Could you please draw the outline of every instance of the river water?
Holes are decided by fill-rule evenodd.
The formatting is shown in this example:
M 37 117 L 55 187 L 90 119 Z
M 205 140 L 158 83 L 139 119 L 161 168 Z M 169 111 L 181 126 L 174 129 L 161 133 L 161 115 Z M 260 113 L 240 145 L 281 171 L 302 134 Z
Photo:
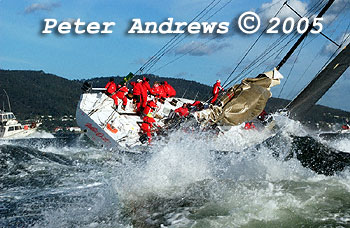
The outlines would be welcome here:
M 291 145 L 291 134 L 302 136 L 315 133 L 307 130 L 298 123 L 285 119 L 280 121 L 283 140 L 275 143 L 274 149 L 266 146 L 255 146 L 266 137 L 265 132 L 238 130 L 228 137 L 216 138 L 209 134 L 174 132 L 170 135 L 170 140 L 155 142 L 147 152 L 135 149 L 133 153 L 122 151 L 105 151 L 92 145 L 84 136 L 76 135 L 54 137 L 47 133 L 37 134 L 38 138 L 0 141 L 0 227 L 350 227 L 350 173 L 348 167 L 330 176 L 318 174 L 302 165 L 296 158 L 284 159 L 274 156 L 277 149 L 282 155 L 289 152 Z M 350 152 L 350 138 L 346 137 L 336 140 L 326 140 L 315 137 L 323 144 L 337 150 Z

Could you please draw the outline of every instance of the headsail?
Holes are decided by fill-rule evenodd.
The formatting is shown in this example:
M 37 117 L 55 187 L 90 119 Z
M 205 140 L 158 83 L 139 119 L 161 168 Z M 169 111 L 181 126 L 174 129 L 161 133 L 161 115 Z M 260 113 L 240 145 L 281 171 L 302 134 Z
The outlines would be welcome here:
M 302 115 L 309 111 L 312 106 L 317 103 L 317 102 L 340 77 L 348 68 L 350 65 L 350 44 L 348 44 L 322 71 L 321 71 L 295 99 L 285 108 L 290 112 L 290 116 L 297 119 Z

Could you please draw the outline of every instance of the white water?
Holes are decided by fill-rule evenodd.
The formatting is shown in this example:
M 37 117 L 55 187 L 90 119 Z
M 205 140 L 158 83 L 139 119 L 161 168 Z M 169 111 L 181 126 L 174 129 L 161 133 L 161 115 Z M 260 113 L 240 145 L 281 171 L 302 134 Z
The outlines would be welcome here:
M 49 203 L 44 203 L 40 214 L 41 220 L 34 223 L 36 227 L 195 227 L 269 227 L 334 226 L 345 227 L 350 220 L 350 204 L 348 200 L 350 196 L 350 172 L 346 170 L 334 176 L 328 177 L 317 174 L 305 167 L 296 159 L 285 161 L 272 156 L 273 151 L 264 146 L 255 149 L 255 145 L 269 137 L 267 132 L 248 131 L 238 128 L 228 137 L 215 139 L 209 134 L 191 134 L 175 131 L 170 137 L 169 143 L 161 142 L 154 143 L 150 153 L 145 155 L 133 155 L 104 151 L 88 146 L 75 143 L 63 146 L 51 145 L 33 147 L 42 152 L 63 155 L 72 159 L 74 163 L 70 166 L 43 160 L 33 160 L 28 170 L 33 174 L 46 171 L 58 177 L 58 181 L 40 188 L 30 188 L 24 193 L 22 187 L 8 188 L 4 194 L 0 194 L 0 198 L 13 196 L 32 199 L 31 203 L 36 205 L 37 201 L 33 195 L 41 195 L 47 198 L 54 195 L 59 196 L 51 208 Z M 289 149 L 291 140 L 289 134 L 303 136 L 309 133 L 300 124 L 281 116 L 274 117 L 282 128 L 282 134 L 286 137 L 283 143 L 276 142 L 276 146 L 282 155 Z M 339 148 L 350 149 L 346 145 L 348 138 L 333 143 Z M 226 154 L 220 154 L 216 150 L 231 151 Z

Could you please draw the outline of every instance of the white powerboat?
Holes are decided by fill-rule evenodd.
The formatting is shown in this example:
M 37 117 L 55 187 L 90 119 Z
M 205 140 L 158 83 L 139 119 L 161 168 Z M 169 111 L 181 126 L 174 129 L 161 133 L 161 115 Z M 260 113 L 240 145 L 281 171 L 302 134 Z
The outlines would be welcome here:
M 35 132 L 37 131 L 37 127 L 41 124 L 39 123 L 33 123 L 30 125 L 23 125 L 17 121 L 16 117 L 15 116 L 12 112 L 5 112 L 0 110 L 0 139 L 24 138 L 29 136 Z

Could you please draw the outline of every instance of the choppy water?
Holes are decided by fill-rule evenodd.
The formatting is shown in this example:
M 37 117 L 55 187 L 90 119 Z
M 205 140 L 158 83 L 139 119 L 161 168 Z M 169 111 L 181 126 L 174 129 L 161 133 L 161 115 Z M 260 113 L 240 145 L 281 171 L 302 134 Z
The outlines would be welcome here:
M 175 132 L 170 137 L 171 141 L 155 143 L 147 153 L 138 154 L 104 151 L 96 148 L 81 136 L 70 136 L 66 138 L 47 138 L 5 141 L 0 141 L 0 227 L 350 227 L 350 174 L 348 167 L 332 176 L 320 175 L 308 168 L 303 167 L 297 158 L 284 159 L 292 147 L 290 134 L 304 136 L 310 133 L 298 124 L 289 120 L 283 119 L 278 122 L 282 127 L 281 137 L 273 143 L 273 147 L 258 143 L 264 140 L 265 133 L 239 130 L 226 139 L 213 140 L 212 136 Z M 335 140 L 319 139 L 323 145 L 344 151 L 350 151 L 350 138 L 345 137 Z M 280 153 L 279 157 L 273 156 L 277 149 Z

